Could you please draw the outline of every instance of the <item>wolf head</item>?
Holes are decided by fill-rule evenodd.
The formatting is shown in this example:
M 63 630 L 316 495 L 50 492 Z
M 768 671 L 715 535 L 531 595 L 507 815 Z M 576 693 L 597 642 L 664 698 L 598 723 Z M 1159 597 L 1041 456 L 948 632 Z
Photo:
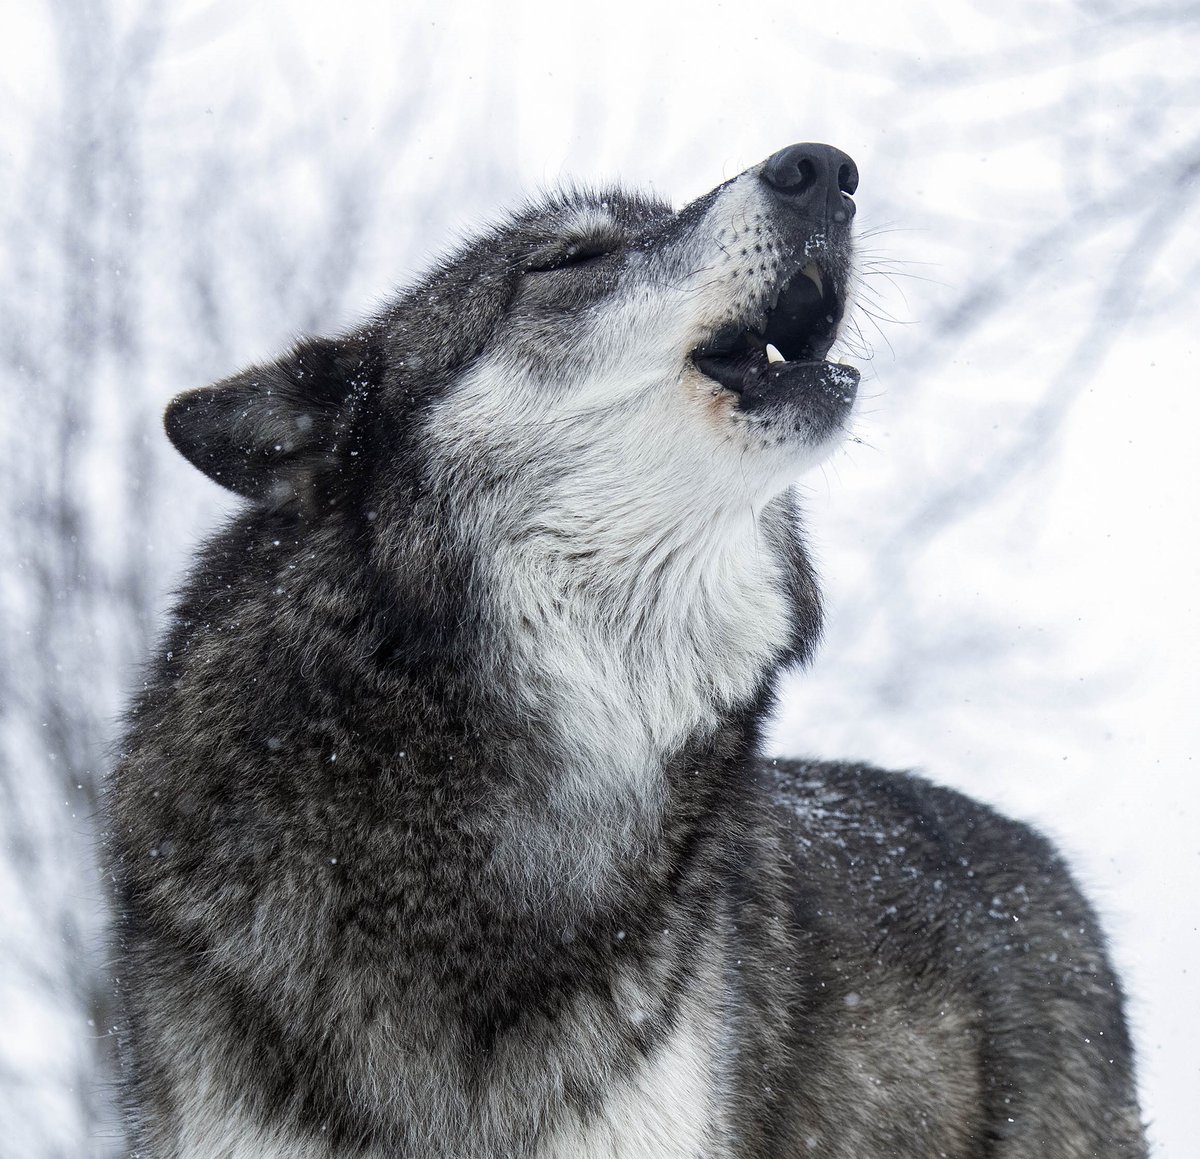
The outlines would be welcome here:
M 855 393 L 857 372 L 825 360 L 846 307 L 852 260 L 849 226 L 858 174 L 849 158 L 825 146 L 801 145 L 782 151 L 676 213 L 659 201 L 618 191 L 551 194 L 473 241 L 357 330 L 339 338 L 305 340 L 284 358 L 175 399 L 166 413 L 166 430 L 179 451 L 213 479 L 261 505 L 301 507 L 310 517 L 339 502 L 367 469 L 381 467 L 390 485 L 407 470 L 452 470 L 465 481 L 520 479 L 526 508 L 538 490 L 622 493 L 631 516 L 640 491 L 648 503 L 710 511 L 732 504 L 758 508 L 838 443 Z M 380 442 L 388 462 L 366 464 L 363 442 Z

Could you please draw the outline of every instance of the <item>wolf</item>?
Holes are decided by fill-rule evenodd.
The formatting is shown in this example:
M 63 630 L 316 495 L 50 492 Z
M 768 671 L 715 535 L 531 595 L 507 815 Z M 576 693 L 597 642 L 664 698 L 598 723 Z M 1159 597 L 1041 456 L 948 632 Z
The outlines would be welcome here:
M 829 358 L 854 290 L 855 162 L 829 145 L 793 144 L 680 209 L 640 193 L 570 189 L 543 196 L 479 235 L 349 333 L 303 340 L 282 358 L 178 397 L 166 411 L 166 433 L 188 461 L 247 502 L 199 553 L 134 708 L 108 799 L 131 1152 L 145 1159 L 905 1159 L 1130 1159 L 1146 1155 L 1120 993 L 1095 917 L 1054 850 L 1035 831 L 917 777 L 851 764 L 765 759 L 761 739 L 781 672 L 810 658 L 821 630 L 820 597 L 791 483 L 838 447 L 852 415 L 859 372 Z

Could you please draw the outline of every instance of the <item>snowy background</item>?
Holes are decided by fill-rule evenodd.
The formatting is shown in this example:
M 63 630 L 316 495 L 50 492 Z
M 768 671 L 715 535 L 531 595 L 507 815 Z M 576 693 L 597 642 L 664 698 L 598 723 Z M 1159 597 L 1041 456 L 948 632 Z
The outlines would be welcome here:
M 356 3 L 9 0 L 0 13 L 0 560 L 0 1155 L 36 1159 L 112 1153 L 108 985 L 99 967 L 104 892 L 94 864 L 96 788 L 116 738 L 115 722 L 191 545 L 232 503 L 170 452 L 158 423 L 166 399 L 278 351 L 300 332 L 328 332 L 353 319 L 498 207 L 566 177 L 638 183 L 681 203 L 794 140 L 834 142 L 858 160 L 865 280 L 848 353 L 865 369 L 855 443 L 802 485 L 831 608 L 826 645 L 814 669 L 790 683 L 774 737 L 779 750 L 865 758 L 924 771 L 1035 822 L 1060 842 L 1105 918 L 1129 995 L 1146 1113 L 1158 1156 L 1193 1156 L 1200 1133 L 1200 791 L 1197 787 L 1200 433 L 1200 2 L 1087 2 L 727 3 Z

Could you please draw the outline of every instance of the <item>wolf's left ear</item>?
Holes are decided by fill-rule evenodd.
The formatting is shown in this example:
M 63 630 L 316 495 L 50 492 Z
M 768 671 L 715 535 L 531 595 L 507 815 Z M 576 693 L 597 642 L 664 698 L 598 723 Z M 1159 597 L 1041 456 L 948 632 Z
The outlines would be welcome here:
M 184 393 L 170 403 L 163 418 L 166 431 L 174 446 L 196 467 L 222 485 L 265 506 L 281 506 L 313 499 L 323 475 L 336 471 L 341 462 L 355 407 L 378 377 L 379 361 L 370 342 L 358 335 L 347 338 L 304 340 L 288 355 L 272 363 L 250 369 L 215 384 Z

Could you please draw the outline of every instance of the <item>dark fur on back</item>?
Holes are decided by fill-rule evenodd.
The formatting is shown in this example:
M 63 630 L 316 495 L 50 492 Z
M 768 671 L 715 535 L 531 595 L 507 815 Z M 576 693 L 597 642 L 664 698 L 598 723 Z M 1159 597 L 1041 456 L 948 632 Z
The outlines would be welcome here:
M 759 736 L 781 670 L 809 656 L 820 630 L 819 599 L 786 480 L 729 498 L 756 459 L 824 444 L 844 420 L 846 375 L 817 359 L 747 403 L 697 376 L 687 354 L 723 331 L 707 296 L 727 272 L 733 301 L 751 277 L 789 279 L 808 260 L 843 294 L 850 258 L 847 231 L 800 227 L 756 168 L 683 210 L 616 192 L 548 199 L 480 238 L 350 336 L 308 341 L 287 357 L 175 401 L 166 428 L 188 459 L 252 503 L 201 551 L 131 719 L 110 797 L 132 1132 L 143 1159 L 392 1159 L 613 1156 L 1064 1157 L 1144 1155 L 1120 999 L 1093 916 L 1050 847 L 1030 830 L 917 778 L 855 766 L 762 761 Z M 696 432 L 698 460 L 664 427 L 678 414 Z M 679 462 L 653 481 L 653 439 Z M 664 495 L 678 476 L 687 478 L 685 503 Z

